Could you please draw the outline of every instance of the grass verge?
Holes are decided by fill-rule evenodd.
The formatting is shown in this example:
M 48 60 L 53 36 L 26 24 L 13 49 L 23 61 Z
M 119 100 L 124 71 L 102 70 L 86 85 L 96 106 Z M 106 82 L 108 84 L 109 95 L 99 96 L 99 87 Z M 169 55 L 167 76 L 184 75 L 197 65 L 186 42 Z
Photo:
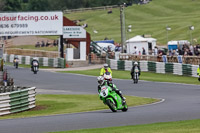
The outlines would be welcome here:
M 170 74 L 161 74 L 149 72 L 142 72 L 140 78 L 140 80 L 152 81 L 161 82 L 169 82 L 178 83 L 193 84 L 200 85 L 200 83 L 197 78 L 193 77 L 186 76 L 182 76 Z M 67 73 L 82 74 L 86 75 L 99 76 L 100 69 L 91 69 L 93 70 L 76 71 L 64 71 L 61 73 Z M 131 80 L 130 72 L 128 71 L 112 70 L 113 72 L 113 78 L 122 79 L 127 79 Z
M 104 132 L 109 133 L 199 133 L 200 131 L 200 120 L 189 120 L 187 121 L 169 122 L 161 123 L 149 124 L 145 125 L 127 126 L 119 127 L 103 128 L 91 129 L 75 130 L 71 131 L 55 132 L 58 133 L 106 133 Z
M 104 109 L 108 109 L 108 107 L 104 105 L 100 99 L 99 98 L 97 94 L 95 95 L 50 95 L 44 94 L 46 95 L 37 95 L 36 98 L 36 103 L 37 107 L 28 111 L 13 114 L 9 115 L 1 116 L 0 119 L 19 118 L 28 117 L 39 116 L 43 116 L 60 114 L 73 113 L 91 111 L 100 110 Z M 139 97 L 131 96 L 126 96 L 127 100 L 126 99 L 128 106 L 135 106 L 153 103 L 159 101 L 158 99 L 148 98 Z
M 19 64 L 19 67 L 27 68 L 31 68 L 31 65 Z M 13 66 L 14 69 L 13 63 L 7 62 L 6 61 L 5 65 L 12 66 Z M 41 66 L 38 68 L 43 69 L 41 68 L 47 69 L 45 68 L 50 68 L 52 67 L 45 66 Z

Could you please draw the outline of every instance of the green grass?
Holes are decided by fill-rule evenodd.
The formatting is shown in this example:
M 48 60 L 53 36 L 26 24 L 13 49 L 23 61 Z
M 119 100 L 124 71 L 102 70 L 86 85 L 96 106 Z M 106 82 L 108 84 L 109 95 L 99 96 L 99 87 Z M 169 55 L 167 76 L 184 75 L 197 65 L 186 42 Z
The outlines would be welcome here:
M 200 120 L 191 120 L 187 121 L 169 122 L 162 123 L 148 124 L 144 125 L 128 126 L 117 127 L 105 128 L 90 129 L 76 130 L 71 131 L 55 132 L 58 133 L 199 133 L 200 131 Z
M 132 32 L 126 34 L 128 39 L 136 35 L 150 34 L 154 38 L 158 39 L 158 45 L 162 45 L 166 44 L 166 25 L 170 26 L 172 30 L 169 33 L 169 40 L 190 40 L 190 35 L 189 26 L 194 25 L 195 29 L 192 33 L 194 38 L 198 39 L 198 43 L 200 43 L 199 36 L 200 24 L 199 26 L 200 16 L 200 0 L 152 0 L 149 4 L 143 5 L 135 5 L 125 8 L 125 12 L 126 28 L 128 25 L 132 25 Z M 89 11 L 73 13 L 63 15 L 72 20 L 85 20 L 80 24 L 86 23 L 89 25 L 86 29 L 91 35 L 92 40 L 102 40 L 106 37 L 113 39 L 117 42 L 121 42 L 120 35 L 120 13 L 119 8 L 113 9 L 113 14 L 107 14 L 107 10 L 93 11 Z M 97 35 L 93 32 L 94 29 L 98 31 Z
M 36 102 L 37 108 L 33 109 L 32 110 L 14 114 L 2 116 L 1 115 L 0 119 L 17 118 L 29 117 L 38 116 L 43 116 L 59 114 L 73 113 L 80 112 L 92 111 L 97 110 L 108 109 L 108 107 L 104 105 L 100 99 L 99 100 L 98 94 L 94 95 L 50 95 L 44 94 L 46 95 L 37 95 L 36 98 Z M 153 103 L 159 101 L 158 99 L 146 98 L 131 96 L 126 96 L 127 99 L 126 99 L 128 106 L 134 106 L 148 104 Z
M 191 84 L 195 84 L 200 85 L 200 83 L 197 78 L 193 77 L 186 76 L 182 76 L 170 74 L 161 74 L 149 72 L 142 72 L 140 78 L 140 80 L 152 81 L 161 82 L 167 82 L 180 83 Z M 91 70 L 77 71 L 65 71 L 61 73 L 67 73 L 82 74 L 86 75 L 99 76 L 100 70 L 101 69 L 95 69 Z M 128 71 L 112 70 L 113 72 L 113 78 L 123 79 L 127 79 L 131 80 L 130 72 Z

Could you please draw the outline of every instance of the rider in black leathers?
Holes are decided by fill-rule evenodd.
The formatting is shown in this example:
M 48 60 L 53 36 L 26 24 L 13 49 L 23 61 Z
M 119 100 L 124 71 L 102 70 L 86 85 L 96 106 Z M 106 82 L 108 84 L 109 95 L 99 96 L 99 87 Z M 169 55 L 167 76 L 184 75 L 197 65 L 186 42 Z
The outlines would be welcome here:
M 139 73 L 138 73 L 140 77 L 141 71 L 140 67 L 137 62 L 135 62 L 131 70 L 131 74 L 132 80 L 134 78 L 134 74 L 136 67 L 139 71 Z

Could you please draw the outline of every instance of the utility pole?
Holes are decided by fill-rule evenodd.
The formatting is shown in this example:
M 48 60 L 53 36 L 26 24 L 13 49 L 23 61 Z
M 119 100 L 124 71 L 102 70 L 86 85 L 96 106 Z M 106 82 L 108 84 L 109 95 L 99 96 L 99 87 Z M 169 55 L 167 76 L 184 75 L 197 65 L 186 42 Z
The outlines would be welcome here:
M 125 24 L 125 20 L 124 7 L 125 9 L 124 5 L 121 5 L 120 8 L 120 17 L 121 31 L 121 39 L 122 53 L 124 53 L 124 49 L 126 42 L 126 35 Z
M 63 43 L 63 35 L 61 35 L 60 38 L 60 57 L 63 58 L 64 58 Z

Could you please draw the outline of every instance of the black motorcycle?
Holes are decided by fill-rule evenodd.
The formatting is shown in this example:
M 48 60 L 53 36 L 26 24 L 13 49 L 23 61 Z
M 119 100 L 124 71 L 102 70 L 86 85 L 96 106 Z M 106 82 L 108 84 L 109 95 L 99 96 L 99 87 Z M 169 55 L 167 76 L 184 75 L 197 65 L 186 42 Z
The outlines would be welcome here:
M 32 66 L 32 70 L 34 74 L 38 74 L 37 73 L 39 70 L 39 66 L 38 62 L 34 61 Z
M 139 69 L 135 69 L 133 73 L 132 74 L 134 75 L 131 75 L 133 80 L 133 83 L 136 84 L 138 83 L 139 77 Z

